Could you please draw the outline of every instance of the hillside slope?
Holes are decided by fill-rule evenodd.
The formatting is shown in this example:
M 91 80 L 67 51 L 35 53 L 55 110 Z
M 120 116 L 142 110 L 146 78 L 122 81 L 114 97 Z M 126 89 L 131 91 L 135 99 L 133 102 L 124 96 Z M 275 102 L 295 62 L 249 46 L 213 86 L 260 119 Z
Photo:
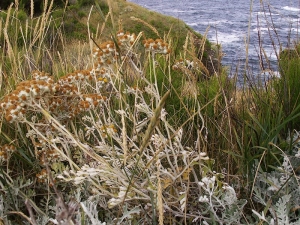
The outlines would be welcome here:
M 183 49 L 185 44 L 188 44 L 187 39 L 187 35 L 189 38 L 189 43 L 194 46 L 194 52 L 203 62 L 210 74 L 214 74 L 215 70 L 220 66 L 217 62 L 217 46 L 214 46 L 202 35 L 196 32 L 181 20 L 173 17 L 164 15 L 144 8 L 133 3 L 122 0 L 117 0 L 113 1 L 109 0 L 100 0 L 95 2 L 94 6 L 87 5 L 79 8 L 75 5 L 69 6 L 63 18 L 69 38 L 88 39 L 87 25 L 88 23 L 91 35 L 96 41 L 102 41 L 107 39 L 111 36 L 115 36 L 118 31 L 122 30 L 137 34 L 142 31 L 145 37 L 156 39 L 158 38 L 167 40 L 172 46 L 173 53 L 175 54 L 175 58 L 180 58 L 183 56 L 176 56 Z

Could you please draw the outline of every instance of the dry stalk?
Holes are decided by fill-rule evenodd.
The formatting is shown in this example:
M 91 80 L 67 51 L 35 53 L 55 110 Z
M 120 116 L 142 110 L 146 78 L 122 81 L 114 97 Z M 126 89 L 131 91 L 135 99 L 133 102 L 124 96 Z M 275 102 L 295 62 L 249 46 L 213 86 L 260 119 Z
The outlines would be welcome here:
M 150 28 L 158 37 L 161 37 L 158 32 L 157 29 L 145 21 L 139 18 L 137 18 L 133 16 L 130 17 L 131 20 L 139 22 Z
M 159 219 L 159 225 L 163 225 L 164 217 L 164 212 L 163 201 L 162 188 L 160 176 L 160 160 L 157 160 L 156 167 L 157 165 L 157 186 L 158 184 L 157 191 L 157 206 L 159 214 L 158 213 Z
M 123 144 L 122 148 L 123 146 L 124 156 L 124 160 L 123 164 L 126 165 L 127 158 L 128 152 L 127 134 L 125 119 L 125 116 L 123 112 L 122 114 L 122 120 L 121 118 L 122 124 L 122 132 Z
M 113 13 L 112 2 L 111 0 L 107 0 L 109 8 L 109 15 L 110 15 L 113 28 L 114 31 L 115 29 L 115 21 Z
M 7 13 L 5 26 L 3 30 L 4 38 L 6 42 L 7 46 L 7 52 L 10 59 L 12 58 L 14 59 L 14 63 L 15 61 L 16 63 L 15 58 L 13 54 L 12 46 L 10 41 L 9 36 L 7 32 L 9 26 L 10 16 L 13 4 L 11 4 L 8 9 Z
M 110 13 L 109 11 L 107 15 L 106 15 L 104 23 L 102 24 L 100 32 L 99 37 L 102 35 L 105 28 L 107 22 L 110 15 Z M 96 39 L 98 36 L 98 34 L 96 34 Z
M 203 35 L 201 40 L 199 49 L 197 55 L 198 57 L 196 58 L 200 59 L 198 60 L 202 62 L 203 53 L 204 53 L 205 44 L 207 39 L 207 35 L 209 30 L 209 27 L 208 27 Z
M 31 0 L 30 9 L 31 10 L 30 13 L 30 18 L 33 19 L 34 11 L 34 0 Z

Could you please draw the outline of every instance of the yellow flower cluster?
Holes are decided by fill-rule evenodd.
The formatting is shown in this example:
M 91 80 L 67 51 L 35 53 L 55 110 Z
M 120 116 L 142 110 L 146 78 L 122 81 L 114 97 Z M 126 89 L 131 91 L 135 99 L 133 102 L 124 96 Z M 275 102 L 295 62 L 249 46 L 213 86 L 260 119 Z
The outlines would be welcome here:
M 168 48 L 168 43 L 165 42 L 161 39 L 156 39 L 155 41 L 152 39 L 147 39 L 143 41 L 144 46 L 146 50 L 154 53 L 169 54 L 171 51 L 169 47 Z
M 2 163 L 7 161 L 10 157 L 12 153 L 16 151 L 16 150 L 15 146 L 7 144 L 6 144 L 2 146 L 0 146 L 0 164 L 2 164 Z

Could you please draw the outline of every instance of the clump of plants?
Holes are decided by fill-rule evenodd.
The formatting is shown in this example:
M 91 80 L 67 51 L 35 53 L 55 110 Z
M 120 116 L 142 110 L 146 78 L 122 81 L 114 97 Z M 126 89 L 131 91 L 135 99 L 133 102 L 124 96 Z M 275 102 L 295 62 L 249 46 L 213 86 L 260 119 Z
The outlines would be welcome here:
M 11 164 L 18 163 L 18 158 L 31 163 L 28 175 L 21 175 L 19 168 L 3 171 L 2 177 L 5 181 L 3 191 L 7 193 L 14 191 L 16 187 L 11 178 L 16 175 L 22 184 L 21 191 L 11 195 L 3 195 L 3 208 L 12 207 L 4 196 L 14 199 L 25 198 L 23 203 L 18 204 L 18 209 L 26 208 L 31 214 L 21 216 L 20 220 L 34 221 L 39 224 L 51 221 L 56 224 L 78 223 L 83 220 L 95 225 L 103 222 L 116 223 L 127 223 L 132 222 L 149 224 L 166 221 L 179 221 L 193 221 L 210 220 L 208 216 L 213 211 L 216 217 L 215 221 L 220 219 L 214 208 L 203 214 L 188 208 L 190 202 L 199 206 L 206 208 L 204 201 L 212 207 L 221 197 L 225 208 L 230 195 L 236 196 L 230 186 L 222 182 L 222 175 L 214 172 L 211 168 L 207 154 L 198 150 L 193 146 L 182 146 L 183 127 L 174 128 L 168 122 L 168 113 L 164 107 L 169 97 L 169 90 L 162 96 L 157 87 L 155 64 L 161 54 L 170 54 L 169 45 L 163 40 L 146 39 L 141 43 L 141 36 L 120 31 L 116 37 L 116 42 L 109 41 L 97 46 L 93 52 L 94 62 L 92 69 L 71 73 L 61 77 L 56 82 L 51 75 L 40 72 L 33 72 L 32 79 L 17 84 L 16 89 L 5 96 L 0 103 L 1 109 L 8 126 L 18 127 L 17 137 L 26 138 L 26 142 L 18 138 L 10 141 L 11 147 L 2 147 L 4 154 L 9 157 L 3 157 L 2 163 L 9 168 Z M 150 77 L 138 68 L 136 48 L 138 44 L 142 44 L 153 68 Z M 134 78 L 135 87 L 128 86 L 122 74 L 130 72 L 140 75 Z M 25 199 L 37 198 L 37 193 L 42 196 L 34 203 Z M 36 187 L 28 192 L 24 187 Z M 103 214 L 102 219 L 97 216 L 99 211 Z M 16 157 L 10 156 L 13 149 Z M 55 194 L 48 193 L 53 188 Z M 147 79 L 153 77 L 152 83 Z M 10 221 L 9 215 L 5 220 Z M 239 204 L 233 200 L 232 204 Z M 83 214 L 78 212 L 83 210 Z
M 292 48 L 286 49 L 281 52 L 279 65 L 281 74 L 281 79 L 275 80 L 274 83 L 279 102 L 280 100 L 284 106 L 284 111 L 285 115 L 288 115 L 295 111 L 299 112 L 298 106 L 299 104 L 300 92 L 299 88 L 297 84 L 297 77 L 299 73 L 300 69 L 299 63 L 300 61 L 300 48 L 299 44 Z M 297 118 L 289 123 L 289 129 L 299 129 L 299 119 Z
M 298 224 L 299 202 L 299 135 L 292 122 L 299 114 L 297 110 L 285 113 L 283 106 L 274 102 L 274 96 L 281 94 L 282 80 L 271 82 L 267 88 L 255 87 L 236 91 L 235 84 L 227 78 L 225 69 L 217 67 L 212 74 L 203 61 L 206 43 L 205 37 L 196 47 L 192 34 L 188 34 L 181 51 L 171 37 L 149 38 L 143 30 L 136 34 L 112 29 L 111 36 L 100 42 L 90 37 L 88 44 L 71 42 L 69 46 L 63 35 L 63 26 L 54 26 L 48 6 L 44 12 L 40 17 L 28 17 L 24 27 L 19 25 L 23 23 L 13 15 L 18 15 L 11 7 L 0 22 L 5 27 L 0 35 L 2 48 L 0 58 L 4 63 L 0 65 L 1 109 L 0 146 L 0 221 L 8 224 L 197 224 Z M 58 34 L 61 45 L 57 48 L 53 43 L 57 43 L 46 38 L 49 33 Z M 11 37 L 6 31 L 20 27 L 20 32 Z M 285 78 L 289 80 L 290 70 L 285 70 Z M 287 125 L 294 128 L 288 133 Z M 58 29 L 54 32 L 50 31 L 49 27 Z

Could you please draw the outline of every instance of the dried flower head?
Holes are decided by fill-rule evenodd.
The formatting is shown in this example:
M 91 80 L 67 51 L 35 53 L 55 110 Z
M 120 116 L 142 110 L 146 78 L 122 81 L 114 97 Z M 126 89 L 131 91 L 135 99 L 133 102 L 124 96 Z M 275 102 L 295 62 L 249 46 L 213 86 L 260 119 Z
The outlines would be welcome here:
M 169 54 L 171 51 L 169 47 L 168 48 L 168 43 L 165 42 L 161 39 L 156 39 L 155 41 L 152 39 L 147 39 L 143 41 L 143 44 L 146 50 L 154 53 L 167 54 Z
M 4 162 L 8 161 L 12 154 L 12 153 L 16 151 L 16 147 L 12 145 L 6 144 L 2 146 L 0 146 L 0 164 L 4 163 Z

